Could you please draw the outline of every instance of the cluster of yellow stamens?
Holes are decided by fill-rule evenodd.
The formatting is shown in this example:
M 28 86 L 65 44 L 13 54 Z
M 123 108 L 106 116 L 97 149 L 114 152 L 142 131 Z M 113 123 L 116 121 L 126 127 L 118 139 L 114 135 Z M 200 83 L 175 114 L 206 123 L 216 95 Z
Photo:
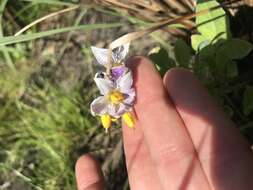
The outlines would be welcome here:
M 119 104 L 120 103 L 125 99 L 124 94 L 123 94 L 119 91 L 117 90 L 112 91 L 109 95 L 109 100 L 114 104 Z
M 111 127 L 112 123 L 112 121 L 116 121 L 117 119 L 112 117 L 108 114 L 105 114 L 101 116 L 101 121 L 103 126 L 106 130 L 106 131 Z M 135 125 L 134 118 L 134 117 L 132 113 L 131 112 L 127 112 L 123 114 L 122 117 L 123 120 L 126 125 L 131 128 L 134 128 L 134 123 Z
M 119 104 L 124 101 L 125 97 L 120 91 L 116 90 L 113 90 L 108 96 L 109 101 L 113 103 L 114 104 Z M 113 121 L 117 121 L 117 119 L 113 117 L 108 114 L 105 114 L 101 116 L 101 121 L 103 126 L 107 131 L 111 126 Z M 122 118 L 124 122 L 128 127 L 133 128 L 134 126 L 134 117 L 132 113 L 131 112 L 127 112 L 122 115 Z
M 135 120 L 134 119 L 133 113 L 129 112 L 127 112 L 123 114 L 122 118 L 126 125 L 131 128 L 134 128 L 135 121 L 134 123 Z

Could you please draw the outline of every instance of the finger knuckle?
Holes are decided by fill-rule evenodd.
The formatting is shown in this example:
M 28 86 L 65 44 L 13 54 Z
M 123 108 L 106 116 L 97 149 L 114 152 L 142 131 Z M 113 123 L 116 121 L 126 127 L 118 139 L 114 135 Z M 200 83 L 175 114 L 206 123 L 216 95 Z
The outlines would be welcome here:
M 195 155 L 195 151 L 194 150 L 191 146 L 187 145 L 183 146 L 175 144 L 169 144 L 165 146 L 162 146 L 158 152 L 156 161 L 159 166 L 169 165 L 177 163 L 183 161 L 192 157 Z

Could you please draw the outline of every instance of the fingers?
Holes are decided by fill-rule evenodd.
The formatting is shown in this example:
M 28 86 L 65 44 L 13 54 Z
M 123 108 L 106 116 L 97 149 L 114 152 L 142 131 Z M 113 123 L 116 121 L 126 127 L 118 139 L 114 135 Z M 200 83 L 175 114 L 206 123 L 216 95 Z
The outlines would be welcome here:
M 81 157 L 80 157 L 77 162 L 76 165 L 76 178 L 77 182 L 78 190 L 100 190 L 105 189 L 104 185 L 104 181 L 102 173 L 100 168 L 96 160 L 89 155 L 85 155 Z
M 250 175 L 253 169 L 252 160 L 252 154 L 249 146 L 234 127 L 210 96 L 209 96 L 207 92 L 194 77 L 190 72 L 183 69 L 171 69 L 165 76 L 164 81 L 167 91 L 172 99 L 178 112 L 183 120 L 188 131 L 195 146 L 200 160 L 207 177 L 213 189 L 248 189 L 250 183 L 252 184 L 253 175 Z
M 163 85 L 161 78 L 150 61 L 142 57 L 135 57 L 130 61 L 134 76 L 137 99 L 135 106 L 137 117 L 144 135 L 144 138 L 149 150 L 153 162 L 157 170 L 158 175 L 162 185 L 166 189 L 209 189 L 207 182 L 198 160 L 192 143 L 182 121 L 170 100 L 169 99 Z M 134 134 L 127 137 L 127 138 L 131 138 Z
M 129 182 L 131 189 L 132 190 L 155 190 L 153 189 L 161 190 L 163 189 L 160 182 L 157 172 L 155 169 L 154 164 L 150 156 L 150 154 L 146 143 L 144 139 L 140 124 L 137 122 L 134 129 L 128 130 L 127 126 L 123 126 L 124 151 L 125 151 L 126 158 L 126 162 L 128 173 Z

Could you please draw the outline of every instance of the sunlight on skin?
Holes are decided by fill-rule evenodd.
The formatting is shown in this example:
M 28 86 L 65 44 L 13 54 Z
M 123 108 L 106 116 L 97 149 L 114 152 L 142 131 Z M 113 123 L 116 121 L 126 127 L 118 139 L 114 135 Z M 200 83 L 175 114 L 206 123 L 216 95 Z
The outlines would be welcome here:
M 212 188 L 227 189 L 233 190 L 234 189 L 247 189 L 252 181 L 253 177 L 252 173 L 253 167 L 252 163 L 253 159 L 253 155 L 249 145 L 241 135 L 232 122 L 230 121 L 217 104 L 209 95 L 192 74 L 188 71 L 183 69 L 172 69 L 165 75 L 164 82 L 167 90 L 174 103 L 177 110 L 181 116 L 190 135 L 204 170 Z
M 212 189 L 247 189 L 252 186 L 253 176 L 250 172 L 253 170 L 252 161 L 253 161 L 252 154 L 250 147 L 241 136 L 238 131 L 233 128 L 233 124 L 226 117 L 216 104 L 209 96 L 206 91 L 192 75 L 189 71 L 178 69 L 173 69 L 166 74 L 164 81 L 160 78 L 153 65 L 147 59 L 140 57 L 134 57 L 129 62 L 134 75 L 135 85 L 137 96 L 135 107 L 137 119 L 136 126 L 133 130 L 124 126 L 123 131 L 124 146 L 131 190 L 140 190 L 195 189 L 207 190 Z M 79 190 L 85 190 L 89 189 L 100 190 L 102 189 L 101 183 L 102 179 L 99 167 L 94 167 L 90 164 L 91 160 L 86 161 L 87 156 L 83 156 L 77 163 L 76 168 L 76 173 Z M 90 186 L 92 181 L 96 185 Z
M 148 147 L 144 139 L 144 136 L 141 127 L 140 123 L 137 121 L 136 126 L 134 130 L 130 130 L 125 126 L 123 126 L 123 133 L 124 149 L 126 157 L 126 162 L 128 173 L 129 181 L 131 189 L 142 190 L 147 190 L 162 189 L 161 183 L 159 178 L 157 176 L 158 174 L 155 168 L 153 161 L 152 161 Z
M 188 189 L 203 189 L 201 190 L 209 189 L 205 176 L 199 163 L 191 140 L 180 117 L 175 109 L 166 92 L 159 74 L 149 60 L 140 57 L 136 57 L 131 60 L 131 65 L 133 72 L 137 97 L 137 100 L 135 106 L 136 113 L 140 123 L 144 136 L 147 145 L 152 159 L 158 174 L 158 177 L 162 185 L 166 189 L 179 189 L 187 184 Z M 191 179 L 188 183 L 183 179 L 187 179 L 190 175 Z M 194 165 L 194 166 L 189 173 L 189 166 L 191 166 Z

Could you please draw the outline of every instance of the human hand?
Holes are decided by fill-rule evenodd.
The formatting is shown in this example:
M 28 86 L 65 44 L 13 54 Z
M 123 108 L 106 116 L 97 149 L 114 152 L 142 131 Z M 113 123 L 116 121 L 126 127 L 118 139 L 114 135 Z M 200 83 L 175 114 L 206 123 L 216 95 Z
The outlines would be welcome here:
M 253 189 L 253 154 L 250 147 L 240 134 L 233 124 L 225 115 L 200 84 L 189 71 L 182 69 L 173 69 L 167 72 L 163 81 L 149 60 L 142 57 L 135 57 L 130 60 L 131 68 L 133 72 L 137 97 L 135 108 L 137 118 L 135 130 L 123 126 L 123 132 L 124 148 L 131 190 L 182 190 L 186 189 L 199 190 L 209 190 L 213 189 L 224 190 L 248 190 Z M 76 177 L 79 190 L 98 190 L 105 189 L 101 170 L 95 160 L 87 154 L 78 160 L 76 166 Z

